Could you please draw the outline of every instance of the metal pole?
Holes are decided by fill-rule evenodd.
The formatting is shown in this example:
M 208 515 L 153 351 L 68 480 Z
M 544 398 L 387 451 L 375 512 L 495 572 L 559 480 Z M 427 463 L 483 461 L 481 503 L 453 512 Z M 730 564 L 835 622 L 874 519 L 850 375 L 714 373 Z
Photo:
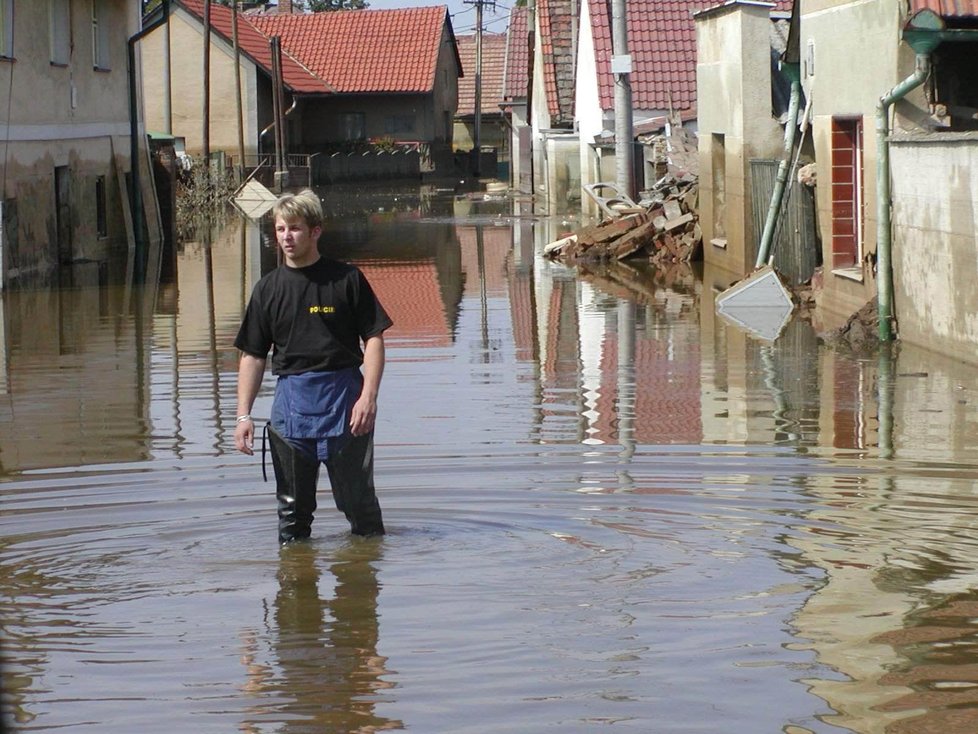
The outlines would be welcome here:
M 476 4 L 477 16 L 476 49 L 475 91 L 474 106 L 474 164 L 473 173 L 476 178 L 480 176 L 481 162 L 481 107 L 482 87 L 481 83 L 482 61 L 483 10 L 483 0 L 477 0 Z
M 615 125 L 616 182 L 619 191 L 633 198 L 635 197 L 634 170 L 632 100 L 630 79 L 631 67 L 631 57 L 628 51 L 626 7 L 626 0 L 612 0 L 612 44 L 613 48 L 612 69 L 615 79 L 615 95 L 614 99 Z
M 210 141 L 209 134 L 210 112 L 210 31 L 211 27 L 210 0 L 204 0 L 204 16 L 203 21 L 204 25 L 203 48 L 203 101 L 202 124 L 202 153 L 207 169 L 208 181 L 210 174 Z
M 243 120 L 243 108 L 241 88 L 240 49 L 238 37 L 238 0 L 233 0 L 231 5 L 232 21 L 232 33 L 234 52 L 235 76 L 235 90 L 237 119 L 238 151 L 239 159 L 237 169 L 239 182 L 244 177 L 245 155 Z
M 171 37 L 170 24 L 167 20 L 164 27 L 163 54 L 164 54 L 163 65 L 163 89 L 164 93 L 163 104 L 164 132 L 169 135 L 172 134 L 172 90 L 171 67 Z

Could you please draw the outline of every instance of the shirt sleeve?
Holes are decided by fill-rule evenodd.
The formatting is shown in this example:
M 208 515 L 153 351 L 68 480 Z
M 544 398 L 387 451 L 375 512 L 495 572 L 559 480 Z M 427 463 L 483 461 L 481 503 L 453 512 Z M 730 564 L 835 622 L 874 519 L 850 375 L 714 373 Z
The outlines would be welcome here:
M 272 345 L 272 337 L 268 317 L 264 312 L 260 288 L 257 285 L 251 297 L 236 338 L 233 345 L 243 352 L 261 359 L 265 359 Z
M 357 268 L 358 290 L 358 296 L 356 309 L 359 333 L 364 340 L 382 333 L 393 325 L 393 321 L 380 302 L 362 271 Z

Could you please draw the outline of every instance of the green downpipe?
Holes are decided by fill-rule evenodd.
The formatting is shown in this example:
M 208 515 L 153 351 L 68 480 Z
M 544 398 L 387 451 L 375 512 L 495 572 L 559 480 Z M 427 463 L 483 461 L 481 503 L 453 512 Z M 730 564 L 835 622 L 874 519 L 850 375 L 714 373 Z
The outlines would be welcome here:
M 798 128 L 797 123 L 801 97 L 800 64 L 796 63 L 782 62 L 781 71 L 791 82 L 788 116 L 785 127 L 783 155 L 777 173 L 776 180 L 759 245 L 755 268 L 760 268 L 766 264 L 769 256 L 784 195 L 796 136 Z
M 880 99 L 876 112 L 877 158 L 877 269 L 878 333 L 880 341 L 887 342 L 892 339 L 893 327 L 893 279 L 892 264 L 891 197 L 889 144 L 889 108 L 925 81 L 930 69 L 930 54 L 917 54 L 915 71 Z

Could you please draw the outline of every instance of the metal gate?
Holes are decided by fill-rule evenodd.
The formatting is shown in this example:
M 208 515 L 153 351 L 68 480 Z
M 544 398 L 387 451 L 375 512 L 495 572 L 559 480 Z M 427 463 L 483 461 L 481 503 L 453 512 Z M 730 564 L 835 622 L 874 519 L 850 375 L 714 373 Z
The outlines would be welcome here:
M 820 250 L 815 223 L 815 208 L 813 191 L 809 188 L 792 179 L 786 190 L 772 244 L 773 267 L 793 284 L 799 284 L 809 281 L 820 260 Z M 756 261 L 759 239 L 763 230 L 780 163 L 778 160 L 754 159 L 750 161 L 752 203 L 755 238 L 746 245 L 750 263 Z

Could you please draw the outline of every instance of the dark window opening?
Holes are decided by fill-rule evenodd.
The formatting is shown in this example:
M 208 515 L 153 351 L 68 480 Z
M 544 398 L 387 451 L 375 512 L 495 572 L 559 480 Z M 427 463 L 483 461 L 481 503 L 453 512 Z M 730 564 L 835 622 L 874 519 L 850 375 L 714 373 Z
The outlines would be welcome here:
M 974 63 L 978 55 L 978 42 L 947 42 L 941 44 L 933 53 L 933 71 L 930 91 L 933 116 L 944 128 L 953 131 L 978 130 L 978 64 Z
M 96 218 L 97 236 L 103 238 L 108 236 L 107 221 L 106 191 L 105 180 L 105 176 L 98 176 L 96 179 Z
M 414 115 L 390 115 L 385 118 L 385 131 L 387 134 L 410 133 L 414 131 Z

